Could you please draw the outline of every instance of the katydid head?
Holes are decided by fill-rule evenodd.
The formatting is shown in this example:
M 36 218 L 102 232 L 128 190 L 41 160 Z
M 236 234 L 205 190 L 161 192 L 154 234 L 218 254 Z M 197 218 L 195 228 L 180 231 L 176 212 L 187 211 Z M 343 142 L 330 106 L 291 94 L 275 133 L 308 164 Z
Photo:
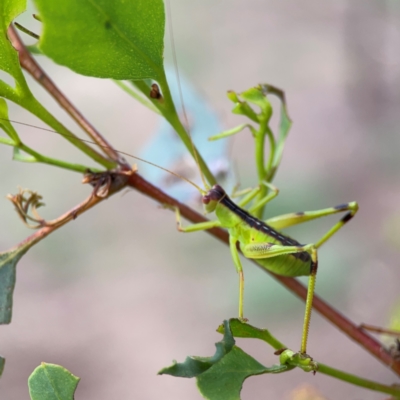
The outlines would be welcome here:
M 203 195 L 202 202 L 203 202 L 206 213 L 209 213 L 214 212 L 219 202 L 226 196 L 226 192 L 225 191 L 220 185 L 216 184 L 204 194 Z

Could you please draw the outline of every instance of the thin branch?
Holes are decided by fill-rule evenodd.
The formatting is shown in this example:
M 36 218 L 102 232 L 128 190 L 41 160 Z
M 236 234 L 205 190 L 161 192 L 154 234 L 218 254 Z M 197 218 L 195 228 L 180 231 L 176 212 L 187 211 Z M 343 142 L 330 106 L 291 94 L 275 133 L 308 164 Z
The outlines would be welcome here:
M 371 332 L 382 334 L 399 337 L 400 339 L 400 331 L 398 330 L 385 328 L 377 326 L 370 325 L 362 323 L 359 327 L 362 329 L 367 330 Z
M 355 324 L 316 295 L 314 295 L 313 308 L 326 318 L 353 340 L 358 343 L 366 350 L 391 369 L 398 375 L 400 375 L 400 361 L 396 361 L 390 354 L 381 344 Z M 134 174 L 129 177 L 127 184 L 140 192 L 162 204 L 178 207 L 183 217 L 194 223 L 203 222 L 208 220 L 187 206 L 174 199 L 153 185 L 137 174 Z M 305 301 L 307 293 L 307 288 L 294 278 L 279 276 L 263 268 L 254 261 L 255 265 L 271 275 L 288 289 Z M 228 234 L 225 230 L 218 228 L 214 228 L 206 231 L 210 234 L 228 245 L 230 240 Z
M 116 172 L 114 174 L 118 175 L 118 179 L 114 179 L 107 189 L 107 194 L 104 196 L 97 196 L 97 190 L 101 187 L 97 184 L 90 196 L 82 202 L 56 219 L 49 221 L 44 221 L 44 226 L 18 244 L 18 247 L 23 246 L 25 242 L 33 245 L 40 241 L 53 232 L 76 218 L 83 213 L 119 191 L 126 186 L 127 181 L 129 174 Z M 103 173 L 100 173 L 105 177 L 114 173 L 113 172 L 107 171 Z M 82 181 L 85 183 L 89 183 L 89 181 Z M 133 175 L 136 170 L 132 170 Z
M 106 154 L 113 160 L 129 168 L 129 165 L 107 141 L 89 122 L 65 96 L 57 87 L 30 54 L 21 40 L 13 26 L 11 24 L 8 30 L 8 36 L 12 44 L 19 54 L 19 59 L 22 67 L 42 86 L 77 123 L 91 138 L 96 143 L 101 147 L 105 154 Z

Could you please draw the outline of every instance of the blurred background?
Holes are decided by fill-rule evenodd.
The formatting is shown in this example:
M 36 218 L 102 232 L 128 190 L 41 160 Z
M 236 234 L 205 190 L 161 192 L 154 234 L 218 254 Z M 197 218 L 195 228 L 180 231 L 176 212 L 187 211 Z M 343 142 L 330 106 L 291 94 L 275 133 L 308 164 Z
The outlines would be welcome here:
M 400 89 L 400 5 L 398 1 L 370 0 L 335 1 L 229 0 L 171 0 L 174 37 L 180 72 L 190 80 L 226 129 L 244 122 L 241 117 L 230 114 L 231 104 L 224 93 L 228 90 L 242 91 L 258 83 L 270 83 L 285 90 L 293 125 L 275 182 L 281 193 L 268 207 L 268 217 L 293 211 L 320 209 L 355 200 L 361 205 L 357 216 L 321 249 L 316 293 L 355 322 L 388 326 L 400 301 L 400 201 Z M 12 324 L 0 328 L 1 353 L 6 359 L 6 369 L 0 381 L 1 399 L 28 400 L 27 377 L 41 361 L 62 365 L 81 378 L 75 399 L 201 399 L 194 381 L 156 375 L 158 370 L 189 355 L 211 356 L 221 336 L 214 331 L 223 319 L 237 316 L 237 277 L 228 249 L 202 232 L 184 235 L 176 232 L 173 214 L 138 193 L 130 190 L 125 196 L 116 195 L 35 246 L 19 263 Z M 65 94 L 117 149 L 138 155 L 158 129 L 161 120 L 108 81 L 82 77 L 39 56 L 38 60 Z M 2 146 L 0 150 L 1 195 L 0 200 L 1 248 L 3 252 L 31 234 L 20 221 L 4 195 L 17 192 L 19 186 L 41 192 L 47 204 L 42 215 L 52 219 L 76 205 L 90 193 L 90 188 L 80 184 L 81 175 L 46 166 L 11 162 L 12 149 Z M 267 328 L 280 340 L 296 351 L 299 347 L 305 305 L 266 274 L 245 261 L 245 315 L 253 325 Z M 349 385 L 319 374 L 315 376 L 295 370 L 287 374 L 249 378 L 244 384 L 243 399 L 382 399 L 386 396 Z M 314 312 L 311 324 L 309 352 L 319 362 L 386 384 L 399 383 L 394 374 Z M 17 127 L 24 140 L 43 153 L 87 164 L 87 160 L 59 136 L 25 127 Z M 243 187 L 256 184 L 252 140 L 248 131 L 236 136 L 229 146 L 229 157 L 235 165 Z M 290 233 L 303 243 L 315 241 L 338 220 L 338 216 L 295 227 Z M 237 342 L 266 366 L 278 362 L 272 351 L 261 343 Z M 34 82 L 33 91 L 73 132 L 79 130 Z M 11 104 L 10 119 L 42 126 L 39 121 Z M 39 33 L 41 26 L 30 17 L 32 9 L 17 21 Z M 166 34 L 166 63 L 172 64 L 168 28 Z M 203 132 L 206 137 L 218 132 Z

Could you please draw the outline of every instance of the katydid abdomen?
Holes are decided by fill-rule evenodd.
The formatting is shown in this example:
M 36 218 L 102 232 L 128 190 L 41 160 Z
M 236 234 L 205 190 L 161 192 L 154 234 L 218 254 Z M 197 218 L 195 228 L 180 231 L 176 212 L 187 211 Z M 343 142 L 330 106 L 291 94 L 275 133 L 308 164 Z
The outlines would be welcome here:
M 280 275 L 293 277 L 300 276 L 309 275 L 311 268 L 311 257 L 307 252 L 293 253 L 286 254 L 270 258 L 261 258 L 255 255 L 264 251 L 267 253 L 273 245 L 288 246 L 295 246 L 300 247 L 303 245 L 291 238 L 275 230 L 262 221 L 256 219 L 249 214 L 244 221 L 235 228 L 230 230 L 230 234 L 234 236 L 236 234 L 242 250 L 248 258 L 256 258 L 258 263 L 268 270 Z M 248 244 L 253 244 L 252 249 L 246 251 Z
M 300 351 L 302 355 L 306 354 L 309 326 L 318 265 L 317 249 L 324 243 L 355 215 L 358 209 L 356 201 L 321 210 L 313 211 L 292 213 L 272 218 L 265 223 L 252 215 L 277 195 L 278 191 L 274 186 L 267 182 L 263 182 L 270 192 L 260 199 L 247 210 L 242 209 L 254 199 L 261 187 L 254 188 L 237 206 L 228 196 L 222 187 L 217 185 L 206 191 L 200 190 L 206 213 L 215 212 L 217 220 L 182 227 L 179 209 L 175 209 L 179 231 L 191 232 L 220 227 L 226 228 L 229 233 L 230 252 L 239 276 L 239 318 L 245 320 L 243 315 L 244 276 L 237 246 L 240 243 L 240 250 L 246 258 L 253 259 L 264 268 L 279 275 L 292 277 L 303 276 L 309 276 L 308 287 Z M 309 244 L 303 244 L 283 234 L 278 230 L 317 218 L 342 212 L 348 212 L 316 242 Z
M 299 276 L 310 275 L 311 269 L 311 259 L 310 254 L 304 251 L 280 255 L 272 257 L 267 256 L 271 251 L 272 246 L 277 245 L 291 248 L 295 246 L 300 248 L 304 246 L 297 241 L 279 232 L 260 220 L 254 217 L 247 211 L 237 206 L 226 194 L 221 192 L 222 188 L 218 187 L 221 197 L 215 209 L 215 212 L 222 226 L 228 229 L 230 236 L 240 243 L 241 252 L 248 258 L 255 258 L 259 264 L 268 270 L 280 275 L 294 277 Z M 265 253 L 266 257 L 262 257 L 262 253 Z
M 294 254 L 289 254 L 275 257 L 271 258 L 258 259 L 257 263 L 265 268 L 270 271 L 279 275 L 290 277 L 306 276 L 310 275 L 311 267 L 311 259 L 308 253 L 296 253 Z M 303 261 L 297 257 L 299 254 L 303 254 L 307 255 L 309 259 L 307 263 Z

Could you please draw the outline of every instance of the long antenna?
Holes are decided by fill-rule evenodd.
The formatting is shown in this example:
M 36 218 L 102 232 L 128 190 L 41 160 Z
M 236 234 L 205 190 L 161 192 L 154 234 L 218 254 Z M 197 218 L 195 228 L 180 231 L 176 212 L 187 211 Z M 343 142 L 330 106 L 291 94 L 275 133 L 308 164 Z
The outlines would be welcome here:
M 143 159 L 123 151 L 113 149 L 119 153 L 150 165 L 160 169 L 169 173 L 185 181 L 190 184 L 197 189 L 200 193 L 205 194 L 205 191 L 193 182 L 186 178 L 174 172 L 149 161 Z M 2 120 L 21 125 L 57 134 L 64 137 L 72 137 L 88 144 L 92 144 L 97 146 L 101 148 L 109 148 L 109 146 L 104 146 L 92 141 L 84 139 L 78 138 L 75 136 L 61 133 L 51 129 L 40 127 L 26 123 L 21 122 L 13 120 L 2 118 L 0 116 L 0 120 Z
M 194 145 L 191 133 L 189 122 L 186 111 L 185 104 L 183 98 L 182 88 L 181 85 L 178 65 L 175 46 L 173 29 L 172 18 L 172 14 L 170 0 L 166 0 L 167 18 L 170 35 L 170 42 L 172 51 L 173 61 L 177 83 L 181 107 L 187 130 L 193 150 L 194 156 L 203 184 L 205 188 L 210 188 L 206 181 L 203 173 L 200 167 L 199 159 L 198 154 Z

